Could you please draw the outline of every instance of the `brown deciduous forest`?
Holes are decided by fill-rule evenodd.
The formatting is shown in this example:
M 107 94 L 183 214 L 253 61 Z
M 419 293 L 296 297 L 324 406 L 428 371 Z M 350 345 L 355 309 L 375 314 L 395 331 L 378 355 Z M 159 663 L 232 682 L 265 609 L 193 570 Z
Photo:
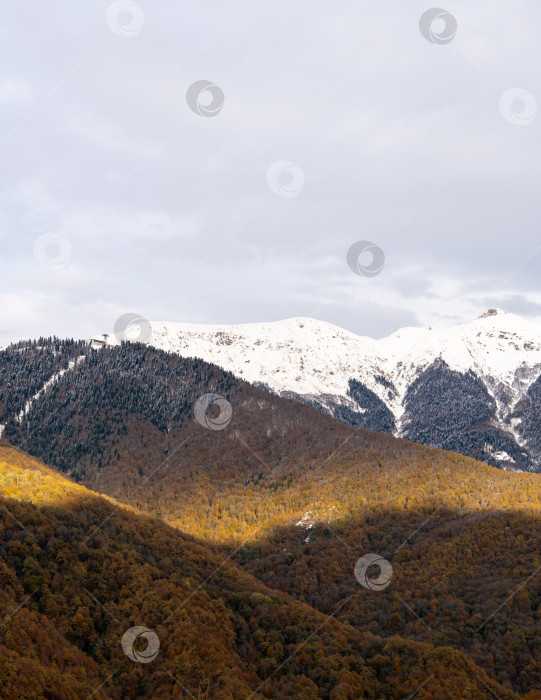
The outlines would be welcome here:
M 267 587 L 215 547 L 72 483 L 15 449 L 0 449 L 0 478 L 4 494 L 0 518 L 0 551 L 2 558 L 2 626 L 0 630 L 0 668 L 3 698 L 29 698 L 130 697 L 311 698 L 406 697 L 424 683 L 420 697 L 429 698 L 490 698 L 493 694 L 509 700 L 519 697 L 492 679 L 465 654 L 449 647 L 404 639 L 396 633 L 387 638 L 321 613 L 281 591 Z M 134 664 L 121 652 L 120 639 L 126 628 L 140 624 L 156 631 L 160 640 L 160 653 L 152 664 Z
M 212 365 L 135 345 L 96 351 L 83 346 L 42 340 L 37 348 L 13 350 L 12 366 L 5 365 L 2 401 L 10 417 L 29 399 L 19 391 L 29 366 L 43 378 L 82 354 L 86 357 L 37 398 L 21 420 L 9 419 L 5 435 L 13 446 L 0 449 L 0 483 L 3 500 L 0 552 L 3 562 L 3 604 L 8 620 L 0 629 L 3 689 L 21 680 L 22 694 L 4 697 L 85 697 L 97 688 L 94 697 L 265 698 L 422 698 L 539 698 L 541 685 L 541 476 L 506 472 L 469 458 L 345 425 L 311 408 L 255 388 Z M 154 630 L 162 641 L 158 658 L 150 664 L 134 664 L 123 653 L 119 642 L 125 629 L 138 624 Z M 232 406 L 232 420 L 224 430 L 209 430 L 194 420 L 193 402 L 208 390 L 224 396 Z M 390 561 L 393 572 L 391 583 L 383 591 L 364 589 L 353 575 L 358 558 L 371 551 Z M 22 452 L 19 447 L 44 460 L 49 467 Z

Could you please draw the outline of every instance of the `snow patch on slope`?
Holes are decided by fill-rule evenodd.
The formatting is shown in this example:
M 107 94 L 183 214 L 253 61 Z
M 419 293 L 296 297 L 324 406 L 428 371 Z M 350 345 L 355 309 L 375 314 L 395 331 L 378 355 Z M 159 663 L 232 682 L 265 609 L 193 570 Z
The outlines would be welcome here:
M 70 361 L 67 369 L 61 370 L 53 375 L 47 380 L 36 394 L 26 401 L 25 406 L 19 413 L 15 419 L 21 424 L 23 417 L 28 414 L 33 404 L 42 394 L 46 392 L 48 388 L 58 381 L 67 371 L 71 371 L 76 365 L 85 360 L 86 355 L 80 355 L 76 360 Z M 0 438 L 3 431 L 0 431 Z

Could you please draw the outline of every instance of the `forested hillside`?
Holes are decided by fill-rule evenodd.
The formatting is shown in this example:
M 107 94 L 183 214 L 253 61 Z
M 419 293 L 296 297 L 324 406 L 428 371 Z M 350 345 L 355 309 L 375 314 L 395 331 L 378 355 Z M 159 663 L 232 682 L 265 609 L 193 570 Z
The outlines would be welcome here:
M 66 370 L 84 353 L 89 351 L 88 343 L 79 341 L 40 338 L 36 341 L 25 341 L 10 346 L 0 352 L 0 422 L 4 422 L 11 418 L 13 419 L 25 410 L 26 403 L 42 389 L 46 382 L 59 373 Z
M 15 699 L 136 698 L 214 698 L 228 700 L 255 698 L 344 699 L 363 698 L 446 698 L 518 700 L 518 696 L 497 684 L 465 655 L 450 648 L 408 641 L 396 636 L 386 641 L 371 631 L 346 625 L 262 584 L 213 547 L 202 544 L 157 520 L 143 516 L 70 482 L 15 449 L 0 447 L 0 545 L 2 588 L 0 603 L 3 621 L 0 630 L 0 676 L 2 697 Z M 127 629 L 143 625 L 158 641 L 150 663 L 136 663 L 123 652 L 122 640 Z
M 213 546 L 270 587 L 341 621 L 390 641 L 397 636 L 463 651 L 506 689 L 524 695 L 541 686 L 540 528 L 541 478 L 538 474 L 511 474 L 465 457 L 342 424 L 316 410 L 253 387 L 214 366 L 142 346 L 126 344 L 116 348 L 76 348 L 69 358 L 86 356 L 41 393 L 21 419 L 10 418 L 4 432 L 6 437 L 91 487 L 157 517 Z M 360 588 L 352 572 L 359 556 L 372 551 L 391 562 L 394 571 L 391 585 L 376 593 Z M 231 421 L 217 431 L 195 421 L 194 405 L 207 391 L 222 395 L 231 405 Z M 33 365 L 43 349 L 20 352 Z

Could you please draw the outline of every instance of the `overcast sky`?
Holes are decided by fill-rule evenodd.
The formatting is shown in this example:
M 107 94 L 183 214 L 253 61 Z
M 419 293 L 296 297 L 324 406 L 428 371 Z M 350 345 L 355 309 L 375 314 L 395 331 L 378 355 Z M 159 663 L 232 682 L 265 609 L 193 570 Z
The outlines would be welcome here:
M 380 338 L 402 325 L 444 325 L 472 319 L 492 305 L 541 321 L 540 150 L 541 114 L 536 116 L 538 98 L 541 102 L 541 5 L 533 0 L 446 2 L 444 18 L 421 17 L 432 5 L 414 0 L 384 2 L 275 0 L 271 3 L 167 0 L 111 3 L 98 0 L 4 1 L 0 29 L 0 344 L 41 334 L 82 337 L 112 330 L 118 316 L 133 311 L 150 319 L 207 323 L 243 323 L 310 315 L 356 332 Z M 358 241 L 369 241 L 382 250 L 385 258 L 380 274 L 355 274 L 346 261 L 349 248 Z M 198 82 L 204 80 L 218 86 L 197 96 Z M 371 269 L 369 252 L 359 258 L 361 270 Z

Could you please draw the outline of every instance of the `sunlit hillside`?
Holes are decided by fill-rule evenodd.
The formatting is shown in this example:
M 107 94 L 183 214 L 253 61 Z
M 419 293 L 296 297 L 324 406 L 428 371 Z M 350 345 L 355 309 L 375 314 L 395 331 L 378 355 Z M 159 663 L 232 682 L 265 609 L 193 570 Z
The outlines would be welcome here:
M 211 365 L 133 344 L 95 352 L 77 344 L 50 348 L 39 346 L 14 355 L 6 365 L 3 398 L 9 416 L 27 401 L 23 392 L 25 371 L 57 373 L 84 350 L 87 358 L 33 399 L 22 419 L 9 419 L 3 439 L 21 445 L 78 481 L 115 500 L 88 500 L 88 508 L 101 510 L 127 504 L 133 510 L 119 509 L 124 518 L 139 519 L 145 512 L 144 531 L 165 533 L 174 545 L 180 537 L 185 547 L 199 546 L 198 561 L 228 560 L 234 578 L 250 574 L 253 586 L 265 586 L 319 613 L 390 642 L 397 637 L 463 652 L 509 691 L 523 695 L 541 687 L 541 602 L 539 586 L 541 568 L 541 475 L 506 472 L 465 457 L 342 424 L 312 408 L 260 390 Z M 35 506 L 56 508 L 87 497 L 88 491 L 53 472 L 37 481 L 11 467 L 4 482 L 6 496 L 33 500 Z M 394 573 L 388 587 L 375 593 L 360 586 L 352 572 L 358 559 L 368 552 L 388 560 Z M 208 390 L 222 395 L 231 407 L 231 422 L 216 431 L 194 419 L 194 403 Z M 84 531 L 98 542 L 105 532 L 93 534 L 86 506 L 74 515 Z M 19 453 L 9 450 L 11 464 Z M 163 559 L 172 559 L 164 545 Z M 214 594 L 223 598 L 219 585 Z
M 3 698 L 119 698 L 136 696 L 150 698 L 308 698 L 407 697 L 417 690 L 420 698 L 489 698 L 494 693 L 508 700 L 518 697 L 497 684 L 461 652 L 393 638 L 388 641 L 340 622 L 265 586 L 209 546 L 205 546 L 158 521 L 140 515 L 73 484 L 16 450 L 0 448 L 0 479 L 3 499 L 0 520 L 0 553 L 2 557 L 2 625 L 0 629 L 0 670 Z M 122 650 L 121 641 L 125 631 L 139 625 L 156 634 L 160 651 L 150 663 L 134 663 Z

